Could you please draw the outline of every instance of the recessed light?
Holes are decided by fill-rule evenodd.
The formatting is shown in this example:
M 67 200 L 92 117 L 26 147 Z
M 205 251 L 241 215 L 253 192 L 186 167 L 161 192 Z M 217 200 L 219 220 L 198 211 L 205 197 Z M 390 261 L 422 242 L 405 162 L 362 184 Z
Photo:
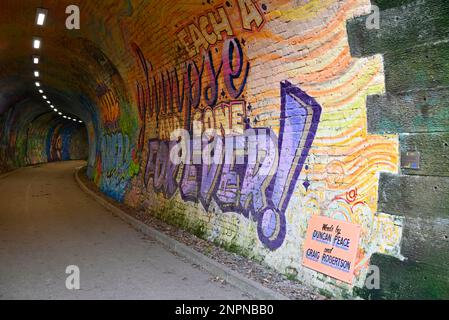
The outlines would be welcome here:
M 55 112 L 59 112 L 58 111 L 56 108 L 52 110 Z
M 82 123 L 82 121 L 80 120 L 77 122 Z
M 39 64 L 39 56 L 33 56 L 33 63 L 35 64 Z
M 50 104 L 51 104 L 51 102 L 47 100 L 47 103 Z
M 36 87 L 40 87 L 40 83 L 39 82 L 35 82 Z
M 41 89 L 39 91 L 39 93 L 43 94 L 41 93 L 45 92 Z
M 62 113 L 60 112 L 57 113 L 60 115 L 62 115 Z
M 66 115 L 65 117 L 64 115 L 63 118 L 67 119 Z
M 45 22 L 48 11 L 47 9 L 39 8 L 37 8 L 36 13 L 36 24 L 40 26 L 43 26 Z
M 42 97 L 45 101 L 47 98 L 44 94 Z
M 35 77 L 39 77 L 39 71 L 34 71 L 34 75 Z
M 41 45 L 41 40 L 40 38 L 36 38 L 36 36 L 33 40 L 33 48 L 36 49 L 40 49 Z

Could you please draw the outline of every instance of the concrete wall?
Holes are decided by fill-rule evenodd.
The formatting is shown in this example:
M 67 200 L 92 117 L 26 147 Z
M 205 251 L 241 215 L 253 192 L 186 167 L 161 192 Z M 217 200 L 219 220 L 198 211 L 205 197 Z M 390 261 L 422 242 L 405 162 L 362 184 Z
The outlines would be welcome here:
M 407 1 L 387 1 L 375 0 L 381 11 L 381 29 L 368 31 L 364 26 L 366 17 L 360 17 L 348 23 L 352 56 L 366 57 L 381 53 L 384 57 L 386 94 L 370 96 L 367 105 L 368 131 L 373 134 L 395 133 L 399 135 L 401 162 L 400 174 L 382 173 L 380 177 L 378 211 L 387 212 L 405 219 L 401 247 L 404 261 L 376 253 L 370 262 L 381 268 L 382 290 L 362 291 L 361 296 L 375 298 L 399 298 L 403 299 L 418 298 L 424 299 L 449 298 L 449 278 L 448 274 L 449 248 L 449 145 L 448 70 L 449 4 L 445 0 Z

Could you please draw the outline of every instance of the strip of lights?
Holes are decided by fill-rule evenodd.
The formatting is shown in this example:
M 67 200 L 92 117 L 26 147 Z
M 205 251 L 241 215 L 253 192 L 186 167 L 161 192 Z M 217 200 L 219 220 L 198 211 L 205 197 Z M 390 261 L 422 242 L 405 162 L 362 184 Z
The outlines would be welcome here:
M 44 93 L 44 92 L 41 88 L 41 83 L 37 80 L 34 85 L 38 88 L 38 92 L 42 95 L 43 100 L 47 102 L 52 111 L 56 113 L 60 116 L 65 119 L 75 121 L 73 122 L 83 123 L 83 121 L 69 116 L 65 115 L 54 106 Z M 46 19 L 47 21 L 48 10 L 41 8 L 37 8 L 36 13 L 36 18 L 35 23 L 39 26 L 44 26 Z M 32 41 L 33 48 L 37 50 L 41 49 L 42 43 L 42 39 L 39 37 L 33 37 L 33 43 Z M 38 65 L 41 59 L 39 55 L 32 55 L 32 61 L 34 65 Z M 40 73 L 37 69 L 33 73 L 35 78 L 40 78 Z

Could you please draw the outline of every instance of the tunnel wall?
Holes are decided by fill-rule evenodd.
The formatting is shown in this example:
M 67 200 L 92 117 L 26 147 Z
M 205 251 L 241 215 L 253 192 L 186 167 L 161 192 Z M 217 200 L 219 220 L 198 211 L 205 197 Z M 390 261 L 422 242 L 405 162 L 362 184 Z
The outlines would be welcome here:
M 448 4 L 443 0 L 245 0 L 81 1 L 81 30 L 65 30 L 65 9 L 71 0 L 47 0 L 51 17 L 48 27 L 33 30 L 33 35 L 42 37 L 44 45 L 42 83 L 46 94 L 62 111 L 72 113 L 84 121 L 87 131 L 67 127 L 62 121 L 48 115 L 49 110 L 19 99 L 27 94 L 28 85 L 19 87 L 22 62 L 13 58 L 24 53 L 20 46 L 1 51 L 12 60 L 0 72 L 0 170 L 70 157 L 85 157 L 84 141 L 89 141 L 87 175 L 110 197 L 193 233 L 230 251 L 250 257 L 288 276 L 319 288 L 323 294 L 348 297 L 356 294 L 366 298 L 447 297 L 447 195 L 447 45 Z M 304 242 L 310 217 L 320 215 L 360 225 L 361 231 L 354 284 L 349 285 L 302 266 Z M 236 145 L 225 163 L 172 163 L 169 154 L 179 154 L 177 138 L 186 132 L 191 136 L 214 128 L 219 135 L 194 142 L 210 147 L 208 154 L 219 160 L 225 157 L 215 142 L 223 139 Z M 362 290 L 369 266 L 380 266 L 381 290 Z M 373 17 L 371 2 L 380 7 L 380 29 L 368 29 L 365 23 Z M 193 159 L 201 158 L 201 149 L 191 153 L 184 150 Z M 30 36 L 29 31 L 16 26 L 18 35 Z M 11 15 L 5 14 L 2 19 L 11 24 Z M 33 15 L 35 7 L 26 5 L 26 9 Z
M 354 287 L 302 266 L 303 246 L 308 222 L 313 215 L 322 215 L 359 224 L 362 228 L 354 286 L 363 287 L 371 256 L 376 253 L 402 260 L 400 246 L 402 235 L 403 218 L 387 210 L 378 211 L 378 185 L 381 172 L 393 175 L 399 173 L 399 139 L 395 132 L 368 132 L 366 100 L 368 96 L 385 93 L 383 56 L 379 55 L 351 56 L 346 27 L 346 20 L 371 12 L 369 0 L 252 1 L 182 2 L 171 1 L 114 6 L 110 14 L 119 15 L 118 24 L 107 19 L 86 21 L 85 29 L 101 31 L 90 35 L 92 42 L 101 43 L 100 52 L 92 55 L 91 67 L 105 66 L 91 89 L 93 93 L 83 105 L 87 108 L 97 108 L 87 126 L 90 144 L 88 175 L 107 195 L 234 252 L 253 258 L 291 277 L 320 288 L 324 294 L 351 295 Z M 169 142 L 171 132 L 181 127 L 191 134 L 211 128 L 217 129 L 225 137 L 242 137 L 249 128 L 274 136 L 270 143 L 279 144 L 279 152 L 268 154 L 263 165 L 270 174 L 258 174 L 260 168 L 250 164 L 217 165 L 185 164 L 175 165 L 168 160 L 174 144 Z M 91 4 L 81 10 L 92 16 L 101 9 Z M 245 157 L 262 155 L 267 147 L 261 144 L 259 152 Z
M 4 172 L 24 166 L 56 161 L 86 159 L 88 149 L 87 134 L 84 126 L 62 118 L 54 116 L 53 112 L 35 111 L 37 107 L 34 103 L 24 102 L 12 107 L 0 117 L 0 172 Z
M 349 22 L 348 27 L 352 54 L 360 58 L 379 53 L 384 55 L 386 94 L 370 96 L 367 105 L 368 130 L 372 134 L 394 133 L 399 135 L 401 159 L 400 174 L 382 173 L 380 178 L 378 211 L 390 213 L 405 219 L 401 251 L 407 260 L 402 260 L 376 253 L 370 262 L 381 269 L 381 290 L 364 290 L 361 295 L 366 298 L 387 299 L 449 299 L 449 277 L 447 262 L 449 258 L 449 165 L 448 86 L 449 20 L 449 3 L 443 0 L 413 1 L 391 1 L 375 0 L 380 9 L 381 28 L 377 30 L 368 30 L 364 27 L 367 17 L 360 17 Z

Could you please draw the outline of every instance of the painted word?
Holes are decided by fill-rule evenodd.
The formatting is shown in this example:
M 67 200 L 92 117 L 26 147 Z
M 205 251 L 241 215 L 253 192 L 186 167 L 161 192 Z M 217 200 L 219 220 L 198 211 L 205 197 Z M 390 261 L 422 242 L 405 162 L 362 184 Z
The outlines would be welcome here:
M 207 130 L 213 129 L 225 135 L 234 135 L 243 134 L 246 126 L 245 122 L 246 116 L 246 105 L 245 101 L 239 100 L 228 102 L 222 102 L 212 107 L 204 108 L 199 108 L 194 111 L 192 115 L 192 126 L 193 135 L 199 135 Z M 171 135 L 178 130 L 182 129 L 182 123 L 178 116 L 161 116 L 158 123 L 159 127 L 158 135 L 160 140 L 168 141 L 171 140 Z
M 154 191 L 163 193 L 167 197 L 172 197 L 178 189 L 183 199 L 187 201 L 200 201 L 207 210 L 211 202 L 215 201 L 224 212 L 239 212 L 244 216 L 257 222 L 259 239 L 269 248 L 274 250 L 281 246 L 285 237 L 286 229 L 285 212 L 314 139 L 321 113 L 321 106 L 303 91 L 287 82 L 281 84 L 281 111 L 280 132 L 276 139 L 271 138 L 275 135 L 270 128 L 254 128 L 253 134 L 233 137 L 236 147 L 231 148 L 232 152 L 225 153 L 222 149 L 224 145 L 217 143 L 207 150 L 212 158 L 217 158 L 209 163 L 193 164 L 189 161 L 182 164 L 170 161 L 170 153 L 177 153 L 178 139 L 168 142 L 155 139 L 148 142 L 148 155 L 144 178 L 145 186 L 148 186 L 152 177 Z M 192 151 L 188 153 L 188 157 L 200 157 L 203 150 L 196 154 Z M 192 140 L 198 144 L 201 151 L 202 140 Z M 219 159 L 227 154 L 230 158 L 224 161 Z
M 177 30 L 175 34 L 180 45 L 188 54 L 191 59 L 196 55 L 206 51 L 212 46 L 224 39 L 223 35 L 229 38 L 234 36 L 234 31 L 229 18 L 230 14 L 239 14 L 241 18 L 241 29 L 251 31 L 253 24 L 257 30 L 261 27 L 264 22 L 264 18 L 255 1 L 247 0 L 236 0 L 237 4 L 238 12 L 227 13 L 226 9 L 221 6 L 198 17 L 179 30 Z

